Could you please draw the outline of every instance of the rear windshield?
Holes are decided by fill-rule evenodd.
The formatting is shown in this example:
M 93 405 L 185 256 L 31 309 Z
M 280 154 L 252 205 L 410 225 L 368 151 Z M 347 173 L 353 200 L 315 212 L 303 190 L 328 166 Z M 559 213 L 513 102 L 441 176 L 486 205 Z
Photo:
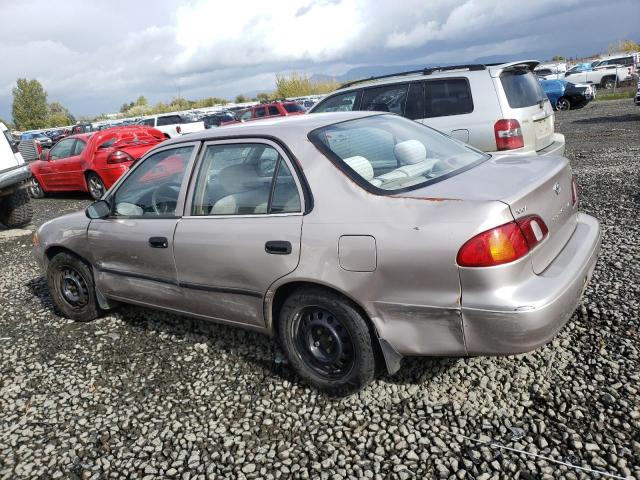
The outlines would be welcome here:
M 513 108 L 521 108 L 530 107 L 540 103 L 545 97 L 537 79 L 529 70 L 510 70 L 504 72 L 499 76 L 510 107 Z
M 288 113 L 303 112 L 305 111 L 303 107 L 298 104 L 292 103 L 290 104 L 285 104 L 283 105 L 285 109 Z
M 399 116 L 385 114 L 355 119 L 314 130 L 309 134 L 309 138 L 320 151 L 365 189 L 378 193 L 393 193 L 410 190 L 439 181 L 466 170 L 485 160 L 488 156 L 433 129 Z

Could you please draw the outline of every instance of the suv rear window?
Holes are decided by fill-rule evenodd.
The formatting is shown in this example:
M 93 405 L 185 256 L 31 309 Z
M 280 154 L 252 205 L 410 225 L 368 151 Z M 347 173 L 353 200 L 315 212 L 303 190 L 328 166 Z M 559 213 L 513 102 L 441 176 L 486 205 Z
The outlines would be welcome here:
M 523 108 L 533 106 L 545 100 L 545 95 L 536 77 L 529 70 L 509 70 L 504 72 L 499 76 L 510 107 L 513 108 Z

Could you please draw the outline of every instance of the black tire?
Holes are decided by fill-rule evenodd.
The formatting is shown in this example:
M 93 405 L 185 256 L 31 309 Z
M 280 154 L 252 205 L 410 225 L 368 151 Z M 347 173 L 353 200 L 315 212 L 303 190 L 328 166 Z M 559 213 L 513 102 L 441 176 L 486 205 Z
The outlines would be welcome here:
M 280 342 L 290 363 L 299 376 L 312 386 L 333 395 L 346 395 L 362 389 L 374 379 L 376 370 L 376 361 L 372 339 L 366 321 L 351 302 L 332 292 L 318 288 L 303 288 L 293 292 L 285 301 L 280 312 L 278 330 Z
M 25 189 L 20 189 L 0 199 L 0 222 L 10 228 L 17 228 L 25 226 L 32 220 L 33 214 L 33 207 L 30 201 L 29 195 Z
M 87 264 L 79 258 L 68 253 L 59 253 L 52 258 L 48 265 L 46 276 L 50 294 L 55 304 L 64 316 L 79 322 L 87 322 L 97 319 L 101 312 L 97 303 L 92 272 Z
M 571 109 L 571 104 L 569 100 L 565 97 L 562 97 L 557 101 L 556 105 L 556 109 L 560 111 L 567 111 Z
M 92 172 L 88 172 L 86 178 L 87 186 L 89 193 L 94 200 L 99 200 L 103 195 L 107 191 L 102 180 L 98 175 Z
M 602 88 L 607 89 L 611 89 L 615 87 L 616 83 L 616 78 L 614 77 L 606 77 L 601 80 L 601 84 Z
M 28 189 L 27 189 L 30 196 L 35 199 L 42 199 L 45 195 L 44 190 L 34 175 L 30 181 Z

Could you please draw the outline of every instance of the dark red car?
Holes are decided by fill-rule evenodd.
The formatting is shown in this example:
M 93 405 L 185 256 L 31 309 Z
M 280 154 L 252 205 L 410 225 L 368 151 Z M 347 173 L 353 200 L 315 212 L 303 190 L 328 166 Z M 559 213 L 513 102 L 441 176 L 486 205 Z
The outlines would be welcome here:
M 62 139 L 47 152 L 45 157 L 30 164 L 33 177 L 30 193 L 34 198 L 42 198 L 47 192 L 70 191 L 78 191 L 89 192 L 94 199 L 100 198 L 107 189 L 111 187 L 130 166 L 150 149 L 166 139 L 163 133 L 153 127 L 137 126 L 118 127 L 96 132 L 79 134 Z
M 297 115 L 304 114 L 305 110 L 302 106 L 295 102 L 291 101 L 285 101 L 281 102 L 274 102 L 255 105 L 240 113 L 238 117 L 240 121 L 256 120 L 265 118 L 269 118 L 282 116 Z

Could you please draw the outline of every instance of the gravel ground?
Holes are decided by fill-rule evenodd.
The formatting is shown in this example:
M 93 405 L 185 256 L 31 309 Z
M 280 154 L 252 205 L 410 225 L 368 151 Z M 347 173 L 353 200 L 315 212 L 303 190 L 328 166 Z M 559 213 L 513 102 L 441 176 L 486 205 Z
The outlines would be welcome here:
M 30 237 L 0 232 L 0 478 L 296 478 L 428 478 L 475 479 L 640 478 L 640 430 L 639 287 L 640 229 L 638 225 L 640 154 L 640 110 L 628 100 L 592 103 L 584 109 L 557 114 L 558 131 L 567 134 L 568 152 L 581 186 L 582 208 L 602 220 L 604 234 L 602 253 L 584 301 L 566 328 L 552 343 L 532 353 L 502 358 L 408 359 L 398 375 L 382 377 L 361 393 L 345 399 L 331 399 L 299 383 L 287 366 L 277 361 L 278 351 L 268 337 L 135 307 L 126 307 L 91 324 L 76 324 L 55 314 L 44 282 L 30 254 Z M 90 200 L 80 194 L 36 200 L 34 226 L 58 215 L 84 207 Z

